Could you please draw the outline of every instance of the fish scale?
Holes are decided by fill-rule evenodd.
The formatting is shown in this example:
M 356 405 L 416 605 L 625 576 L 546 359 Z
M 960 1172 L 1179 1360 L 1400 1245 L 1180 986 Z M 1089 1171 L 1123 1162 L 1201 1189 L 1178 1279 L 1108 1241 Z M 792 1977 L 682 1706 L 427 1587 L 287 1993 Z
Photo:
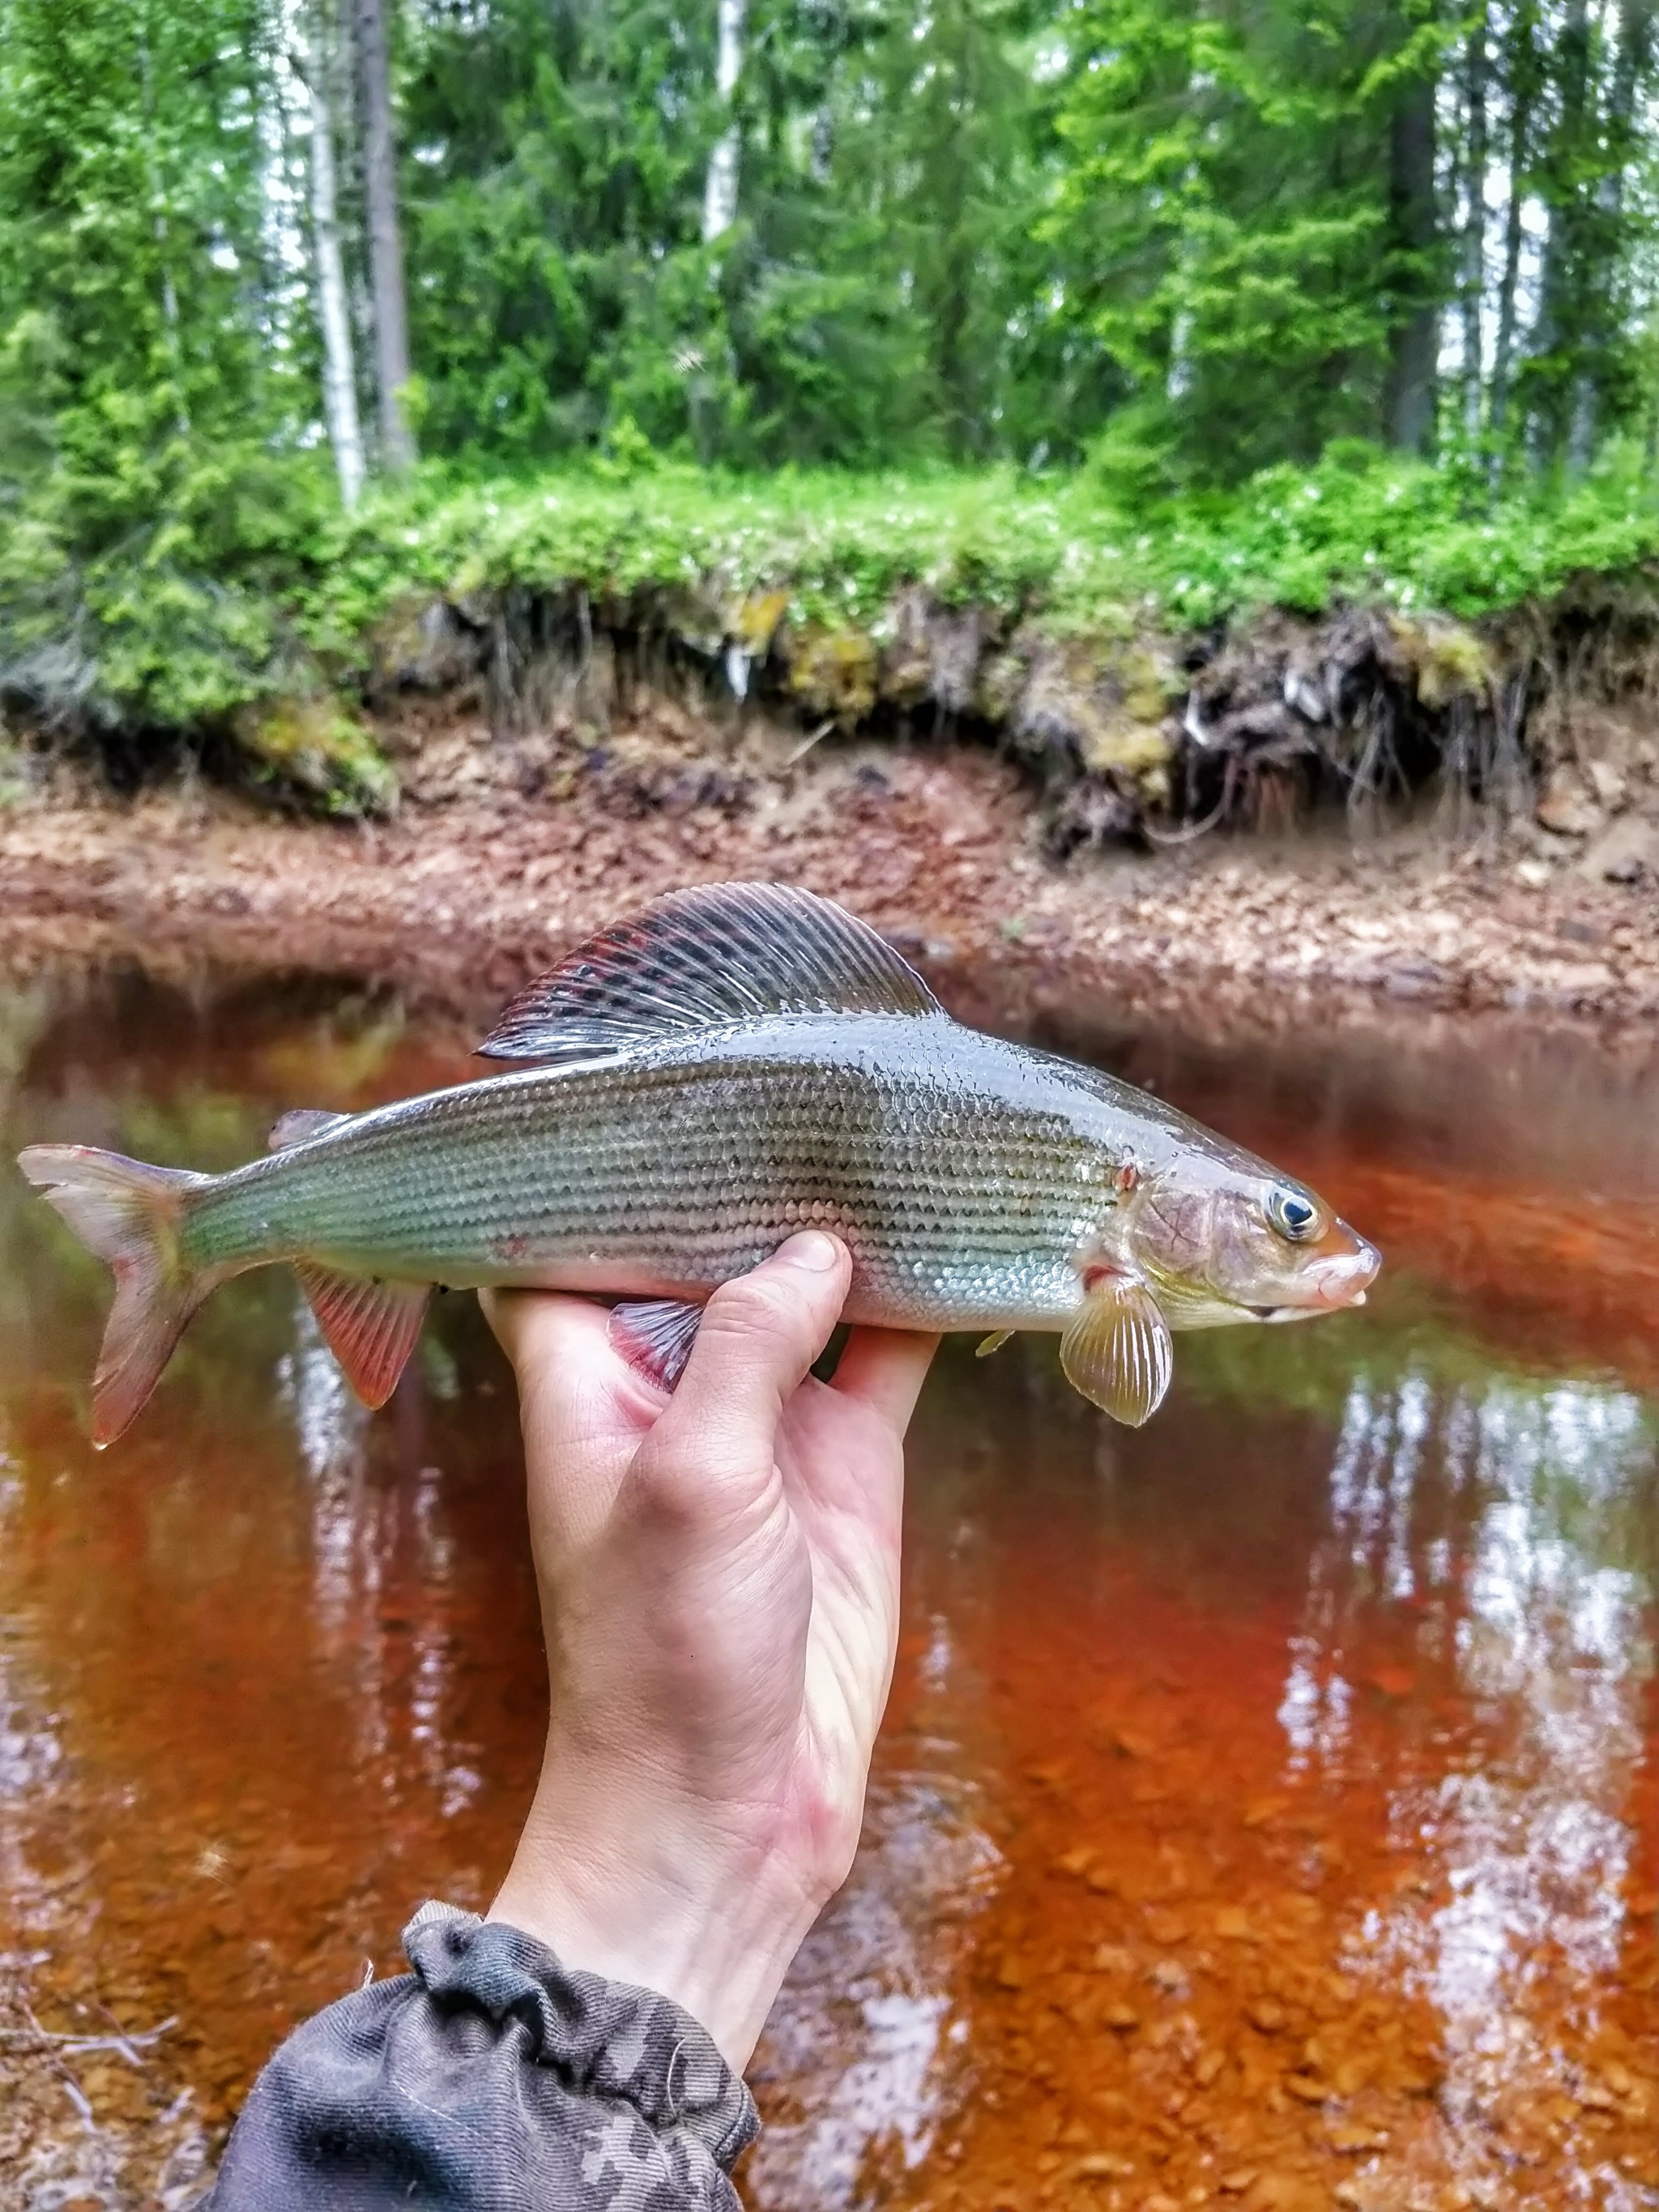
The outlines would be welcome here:
M 794 1228 L 819 1221 L 845 1235 L 855 1261 L 852 1317 L 974 1327 L 1011 1309 L 1056 1318 L 1076 1303 L 1076 1275 L 1058 1267 L 1079 1231 L 1080 1167 L 1098 1200 L 1110 1178 L 1094 1131 L 1078 1129 L 1075 1111 L 1035 1109 L 1018 1048 L 947 1024 L 919 1058 L 909 1018 L 811 1017 L 750 1024 L 683 1049 L 495 1079 L 383 1109 L 226 1176 L 191 1213 L 183 1241 L 191 1264 L 211 1269 L 305 1255 L 354 1271 L 454 1284 L 584 1285 L 597 1264 L 611 1293 L 659 1296 L 707 1289 L 753 1264 Z

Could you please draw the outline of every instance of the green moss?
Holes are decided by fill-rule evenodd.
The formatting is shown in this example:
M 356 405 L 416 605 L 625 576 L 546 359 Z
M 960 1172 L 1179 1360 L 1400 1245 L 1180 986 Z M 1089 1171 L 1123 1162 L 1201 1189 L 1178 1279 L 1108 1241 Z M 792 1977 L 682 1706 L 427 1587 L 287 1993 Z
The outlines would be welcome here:
M 788 667 L 789 690 L 809 713 L 830 715 L 849 730 L 872 711 L 878 695 L 880 670 L 876 644 L 865 631 L 849 627 L 830 629 L 809 623 L 791 635 Z
M 331 812 L 349 816 L 386 813 L 396 804 L 396 775 L 367 730 L 330 694 L 265 700 L 245 710 L 236 720 L 236 741 L 257 775 L 296 789 L 319 802 Z

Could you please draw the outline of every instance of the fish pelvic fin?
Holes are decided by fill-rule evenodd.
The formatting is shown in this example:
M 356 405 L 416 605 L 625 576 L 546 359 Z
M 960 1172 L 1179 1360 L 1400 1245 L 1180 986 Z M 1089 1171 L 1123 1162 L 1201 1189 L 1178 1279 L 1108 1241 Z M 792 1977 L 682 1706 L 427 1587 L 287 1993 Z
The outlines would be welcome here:
M 943 1010 L 927 985 L 874 928 L 831 902 L 793 885 L 730 882 L 672 892 L 581 945 L 513 998 L 477 1051 L 485 1058 L 551 1061 L 615 1052 L 696 1031 L 777 1015 L 860 1012 L 939 1018 Z
M 1112 1418 L 1133 1428 L 1143 1425 L 1161 1403 L 1173 1377 L 1173 1343 L 1168 1323 L 1145 1284 L 1126 1277 L 1108 1277 L 1091 1285 L 1084 1303 L 1062 1337 L 1060 1356 L 1063 1370 L 1075 1389 Z
M 702 1305 L 675 1300 L 623 1301 L 612 1308 L 608 1324 L 608 1340 L 624 1359 L 656 1388 L 672 1393 L 677 1387 L 689 1361 L 704 1313 Z
M 379 1408 L 389 1399 L 420 1334 L 431 1285 L 348 1276 L 312 1261 L 297 1261 L 295 1271 L 326 1341 L 356 1395 L 370 1409 Z
M 110 1265 L 117 1288 L 93 1382 L 91 1442 L 101 1450 L 123 1433 L 149 1398 L 191 1315 L 219 1277 L 188 1269 L 180 1254 L 179 1233 L 187 1196 L 212 1180 L 205 1176 L 149 1165 L 105 1151 L 80 1146 L 44 1145 L 28 1147 L 19 1157 L 19 1166 L 92 1253 Z

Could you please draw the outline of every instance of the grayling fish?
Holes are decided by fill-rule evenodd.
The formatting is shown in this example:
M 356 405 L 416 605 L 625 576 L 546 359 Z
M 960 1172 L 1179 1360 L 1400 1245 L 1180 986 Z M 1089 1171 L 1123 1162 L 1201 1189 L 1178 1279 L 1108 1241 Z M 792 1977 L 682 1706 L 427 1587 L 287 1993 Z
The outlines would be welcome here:
M 817 1224 L 843 1238 L 854 1259 L 847 1319 L 901 1328 L 991 1331 L 985 1350 L 1019 1328 L 1060 1333 L 1063 1369 L 1077 1389 L 1117 1419 L 1139 1425 L 1161 1402 L 1172 1373 L 1171 1330 L 1312 1316 L 1362 1302 L 1380 1257 L 1304 1188 L 1159 1101 L 1107 1074 L 961 1026 L 879 934 L 830 903 L 791 887 L 737 884 L 674 893 L 582 946 L 512 1000 L 480 1052 L 528 1066 L 356 1115 L 295 1112 L 276 1124 L 269 1155 L 219 1176 L 158 1168 L 82 1146 L 30 1146 L 19 1164 L 116 1278 L 116 1296 L 94 1380 L 93 1437 L 100 1447 L 120 1435 L 149 1396 L 191 1314 L 216 1285 L 265 1263 L 292 1263 L 347 1376 L 371 1407 L 387 1399 L 414 1345 L 431 1286 L 543 1286 L 616 1298 L 612 1340 L 642 1369 L 671 1388 L 689 1356 L 702 1305 L 714 1287 L 754 1267 L 799 1227 Z

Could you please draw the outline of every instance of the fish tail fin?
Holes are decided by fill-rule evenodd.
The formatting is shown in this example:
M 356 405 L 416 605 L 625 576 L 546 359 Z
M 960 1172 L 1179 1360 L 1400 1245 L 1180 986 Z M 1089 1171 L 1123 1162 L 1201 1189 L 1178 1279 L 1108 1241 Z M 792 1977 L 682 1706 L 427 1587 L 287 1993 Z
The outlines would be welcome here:
M 88 1249 L 112 1268 L 117 1290 L 94 1377 L 92 1441 L 100 1449 L 120 1436 L 149 1398 L 188 1320 L 216 1278 L 189 1270 L 180 1252 L 179 1233 L 185 1196 L 210 1180 L 204 1176 L 142 1164 L 109 1152 L 79 1146 L 43 1145 L 28 1147 L 19 1156 L 19 1166 Z

